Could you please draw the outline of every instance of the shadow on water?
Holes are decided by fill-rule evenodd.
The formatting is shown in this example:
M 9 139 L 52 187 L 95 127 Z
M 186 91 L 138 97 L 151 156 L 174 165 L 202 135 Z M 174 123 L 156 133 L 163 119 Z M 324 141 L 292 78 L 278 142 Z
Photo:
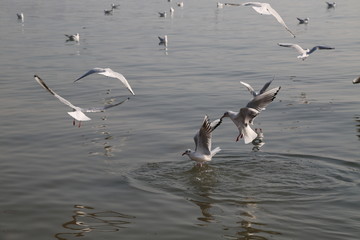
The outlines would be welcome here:
M 75 205 L 74 207 L 75 209 L 70 218 L 72 219 L 62 224 L 62 227 L 68 232 L 61 232 L 54 235 L 55 239 L 64 240 L 70 239 L 74 237 L 84 237 L 91 232 L 95 231 L 102 232 L 116 232 L 123 228 L 127 228 L 132 222 L 135 217 L 117 212 L 109 210 L 110 211 L 96 211 L 93 207 L 80 205 Z

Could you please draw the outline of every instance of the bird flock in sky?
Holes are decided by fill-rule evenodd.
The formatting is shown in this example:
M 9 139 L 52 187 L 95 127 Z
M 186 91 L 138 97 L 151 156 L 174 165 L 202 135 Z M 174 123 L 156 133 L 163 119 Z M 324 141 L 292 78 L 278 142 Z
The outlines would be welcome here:
M 230 118 L 239 131 L 235 141 L 243 139 L 245 144 L 256 142 L 261 146 L 263 137 L 263 133 L 261 129 L 252 130 L 252 126 L 255 118 L 275 99 L 281 88 L 280 86 L 267 90 L 274 79 L 265 84 L 261 90 L 256 92 L 250 84 L 240 81 L 252 95 L 252 99 L 245 105 L 240 107 L 240 111 L 227 111 L 219 118 L 213 121 L 206 115 L 203 120 L 200 128 L 194 136 L 195 150 L 188 149 L 181 155 L 186 155 L 200 166 L 206 162 L 211 161 L 212 157 L 221 150 L 219 146 L 212 150 L 212 132 L 221 125 L 224 118 Z M 106 105 L 102 107 L 86 108 L 82 108 L 74 105 L 59 95 L 45 84 L 45 83 L 38 75 L 34 75 L 35 80 L 46 90 L 60 101 L 73 109 L 68 113 L 73 119 L 74 126 L 76 119 L 79 123 L 79 128 L 82 121 L 87 121 L 92 120 L 84 113 L 95 112 L 102 112 L 108 109 L 122 104 L 129 100 L 129 97 L 118 103 Z M 283 19 L 277 11 L 268 3 L 255 2 L 237 3 L 223 3 L 217 2 L 217 8 L 223 8 L 227 6 L 234 7 L 251 7 L 258 13 L 262 15 L 272 15 L 282 27 L 294 38 L 296 37 L 295 33 L 288 27 Z M 114 71 L 109 68 L 93 68 L 75 80 L 74 83 L 92 74 L 98 74 L 117 79 L 125 86 L 132 95 L 136 95 L 125 77 L 120 73 Z M 304 60 L 317 50 L 333 50 L 333 47 L 316 45 L 310 49 L 303 49 L 300 45 L 292 43 L 278 43 L 278 46 L 292 48 L 296 50 L 300 55 L 297 56 L 298 59 Z M 104 10 L 104 15 L 112 15 L 114 10 L 119 9 L 121 6 L 117 4 L 111 4 L 111 8 Z M 67 41 L 80 42 L 80 37 L 79 33 L 71 35 L 65 34 Z M 160 45 L 168 45 L 168 35 L 158 37 Z M 308 17 L 303 19 L 297 18 L 300 24 L 308 24 L 310 19 Z M 335 8 L 336 2 L 326 2 L 327 9 Z M 24 13 L 17 13 L 17 17 L 20 22 L 24 22 Z M 167 16 L 167 11 L 158 12 L 158 16 L 164 18 Z M 184 2 L 177 2 L 176 7 L 184 8 Z M 351 81 L 355 84 L 360 82 L 360 76 Z M 170 15 L 173 16 L 175 9 L 170 7 Z M 171 0 L 166 1 L 171 2 Z

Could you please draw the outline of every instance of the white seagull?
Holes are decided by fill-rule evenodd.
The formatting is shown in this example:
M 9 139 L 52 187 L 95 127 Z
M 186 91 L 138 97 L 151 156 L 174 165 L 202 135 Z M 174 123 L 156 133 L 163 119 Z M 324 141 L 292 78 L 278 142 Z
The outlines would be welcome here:
M 68 39 L 65 41 L 69 42 L 67 41 L 72 41 L 79 42 L 80 38 L 79 33 L 75 33 L 77 34 L 69 35 L 65 34 L 65 35 Z
M 250 6 L 257 12 L 262 15 L 270 15 L 274 16 L 279 23 L 295 38 L 296 37 L 294 33 L 289 29 L 280 15 L 273 9 L 269 3 L 253 2 L 249 2 L 241 4 L 225 3 L 225 5 L 236 6 Z
M 308 17 L 303 19 L 297 17 L 297 18 L 299 22 L 299 24 L 308 24 L 309 20 L 309 18 Z
M 188 155 L 188 156 L 191 160 L 196 161 L 199 166 L 201 166 L 205 162 L 211 161 L 212 157 L 221 150 L 219 147 L 214 148 L 216 149 L 211 150 L 212 146 L 212 132 L 221 124 L 221 120 L 219 119 L 216 120 L 212 122 L 210 122 L 209 118 L 206 114 L 205 116 L 199 131 L 195 134 L 194 138 L 195 146 L 195 151 L 190 150 L 192 149 L 188 149 L 181 155 Z
M 354 85 L 355 84 L 360 83 L 360 76 L 356 78 L 352 81 Z
M 184 6 L 184 2 L 178 2 L 177 5 L 179 7 L 183 7 Z
M 19 21 L 24 22 L 24 15 L 21 11 L 21 13 L 17 13 L 17 17 Z
M 327 7 L 328 9 L 333 8 L 335 8 L 336 4 L 336 2 L 331 2 L 333 3 L 327 2 L 326 1 Z
M 167 46 L 168 40 L 167 35 L 163 35 L 165 36 L 163 37 L 158 36 L 159 42 L 160 40 L 159 45 L 163 45 Z
M 81 122 L 83 121 L 87 121 L 91 120 L 89 117 L 84 114 L 84 112 L 104 112 L 106 109 L 117 106 L 129 100 L 129 98 L 123 101 L 116 104 L 111 104 L 103 106 L 105 107 L 88 108 L 86 109 L 78 107 L 74 105 L 70 102 L 59 95 L 47 86 L 43 80 L 38 76 L 34 75 L 35 80 L 45 89 L 49 92 L 55 97 L 63 103 L 73 109 L 73 111 L 67 113 L 74 118 L 73 123 L 74 126 L 75 124 L 75 120 L 79 121 L 79 127 L 81 126 Z
M 224 3 L 217 2 L 217 8 L 223 8 L 224 7 Z
M 130 85 L 124 76 L 120 73 L 116 72 L 109 68 L 99 68 L 97 67 L 90 70 L 80 77 L 74 81 L 74 83 L 79 80 L 89 75 L 94 74 L 94 73 L 103 75 L 111 78 L 115 78 L 121 81 L 125 86 L 131 93 L 132 95 L 136 95 L 135 94 Z
M 170 7 L 170 14 L 173 15 L 175 10 L 174 9 L 173 7 Z
M 272 80 L 266 83 L 265 84 L 262 89 L 258 92 L 255 91 L 250 84 L 240 81 L 240 83 L 246 87 L 253 97 L 255 97 L 265 92 L 272 82 L 274 80 Z
M 314 46 L 313 48 L 309 49 L 304 49 L 300 46 L 298 44 L 286 43 L 278 43 L 279 46 L 285 47 L 289 47 L 293 48 L 298 51 L 298 52 L 300 55 L 296 57 L 299 59 L 305 60 L 310 54 L 319 49 L 320 50 L 329 50 L 336 49 L 331 47 L 325 46 Z
M 269 104 L 274 100 L 279 91 L 281 87 L 277 87 L 270 90 L 254 97 L 244 108 L 241 108 L 239 112 L 229 111 L 225 112 L 223 116 L 219 119 L 221 120 L 225 117 L 229 117 L 234 123 L 237 127 L 239 131 L 239 135 L 237 136 L 236 141 L 239 141 L 240 138 L 244 138 L 245 145 L 251 142 L 259 135 L 250 127 L 250 124 L 253 124 L 254 118 Z

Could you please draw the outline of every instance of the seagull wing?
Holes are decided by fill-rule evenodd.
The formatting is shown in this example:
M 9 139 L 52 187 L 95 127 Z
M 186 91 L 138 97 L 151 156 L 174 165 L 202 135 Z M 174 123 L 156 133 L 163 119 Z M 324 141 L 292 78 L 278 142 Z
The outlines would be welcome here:
M 45 89 L 49 92 L 55 97 L 63 103 L 68 106 L 74 109 L 75 110 L 79 110 L 82 109 L 74 105 L 70 102 L 59 95 L 47 86 L 45 83 L 39 76 L 35 75 L 34 76 L 35 80 Z
M 120 73 L 114 71 L 109 68 L 106 68 L 105 71 L 101 72 L 98 73 L 108 77 L 115 78 L 116 78 L 122 82 L 125 86 L 132 94 L 132 95 L 136 95 L 135 94 L 130 85 L 124 76 Z
M 101 73 L 105 71 L 103 68 L 94 68 L 90 70 L 80 77 L 74 81 L 74 83 L 79 80 L 89 75 L 96 73 L 100 74 Z
M 114 104 L 109 104 L 102 107 L 92 108 L 83 109 L 84 112 L 104 112 L 106 109 L 114 107 L 122 104 L 128 101 L 131 98 L 128 98 L 118 103 Z
M 250 84 L 240 81 L 240 83 L 246 87 L 251 94 L 255 97 L 257 94 Z
M 246 107 L 255 109 L 260 112 L 261 111 L 269 104 L 274 100 L 279 91 L 281 87 L 277 87 L 263 93 L 255 97 L 248 103 Z
M 259 94 L 261 94 L 265 92 L 272 82 L 274 80 L 272 80 L 266 83 L 265 84 L 261 90 L 260 89 Z
M 211 133 L 214 129 L 213 127 L 212 129 L 211 123 L 208 116 L 206 114 L 205 116 L 202 125 L 200 129 L 194 137 L 194 141 L 196 146 L 195 149 L 196 152 L 202 153 L 205 155 L 210 155 L 211 153 Z
M 268 11 L 265 3 L 255 2 L 246 2 L 248 3 L 243 3 L 242 6 L 251 6 L 254 10 L 260 14 L 269 15 L 273 14 Z
M 335 48 L 324 46 L 316 46 L 314 47 L 307 53 L 310 54 L 319 49 L 320 50 L 330 50 L 335 49 Z
M 303 54 L 305 53 L 306 55 L 306 52 L 302 47 L 297 44 L 285 43 L 278 43 L 279 46 L 286 47 L 290 47 L 295 49 L 299 54 Z
M 271 4 L 266 4 L 266 8 L 271 15 L 273 15 L 280 24 L 295 38 L 296 37 L 294 33 L 289 29 L 282 18 L 270 5 Z

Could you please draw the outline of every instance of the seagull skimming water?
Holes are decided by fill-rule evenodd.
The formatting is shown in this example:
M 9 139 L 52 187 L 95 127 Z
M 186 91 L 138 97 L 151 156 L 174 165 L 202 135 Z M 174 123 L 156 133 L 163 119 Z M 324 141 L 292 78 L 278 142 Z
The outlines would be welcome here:
M 203 166 L 201 165 L 205 162 L 211 161 L 213 156 L 221 150 L 218 146 L 216 148 L 212 150 L 212 132 L 221 124 L 221 120 L 219 119 L 216 120 L 212 122 L 210 122 L 209 117 L 206 115 L 201 126 L 199 131 L 195 134 L 194 138 L 195 146 L 195 151 L 190 150 L 192 149 L 188 149 L 181 155 L 188 155 L 188 156 L 191 160 L 196 161 L 198 165 Z
M 263 109 L 274 100 L 279 91 L 281 87 L 277 87 L 267 91 L 255 97 L 243 108 L 241 108 L 239 112 L 229 111 L 225 112 L 224 115 L 219 119 L 221 120 L 225 117 L 229 117 L 234 123 L 237 127 L 239 131 L 239 135 L 237 136 L 236 141 L 239 141 L 240 138 L 244 138 L 245 145 L 251 142 L 259 135 L 250 127 L 250 124 L 253 124 L 254 118 L 258 116 Z

